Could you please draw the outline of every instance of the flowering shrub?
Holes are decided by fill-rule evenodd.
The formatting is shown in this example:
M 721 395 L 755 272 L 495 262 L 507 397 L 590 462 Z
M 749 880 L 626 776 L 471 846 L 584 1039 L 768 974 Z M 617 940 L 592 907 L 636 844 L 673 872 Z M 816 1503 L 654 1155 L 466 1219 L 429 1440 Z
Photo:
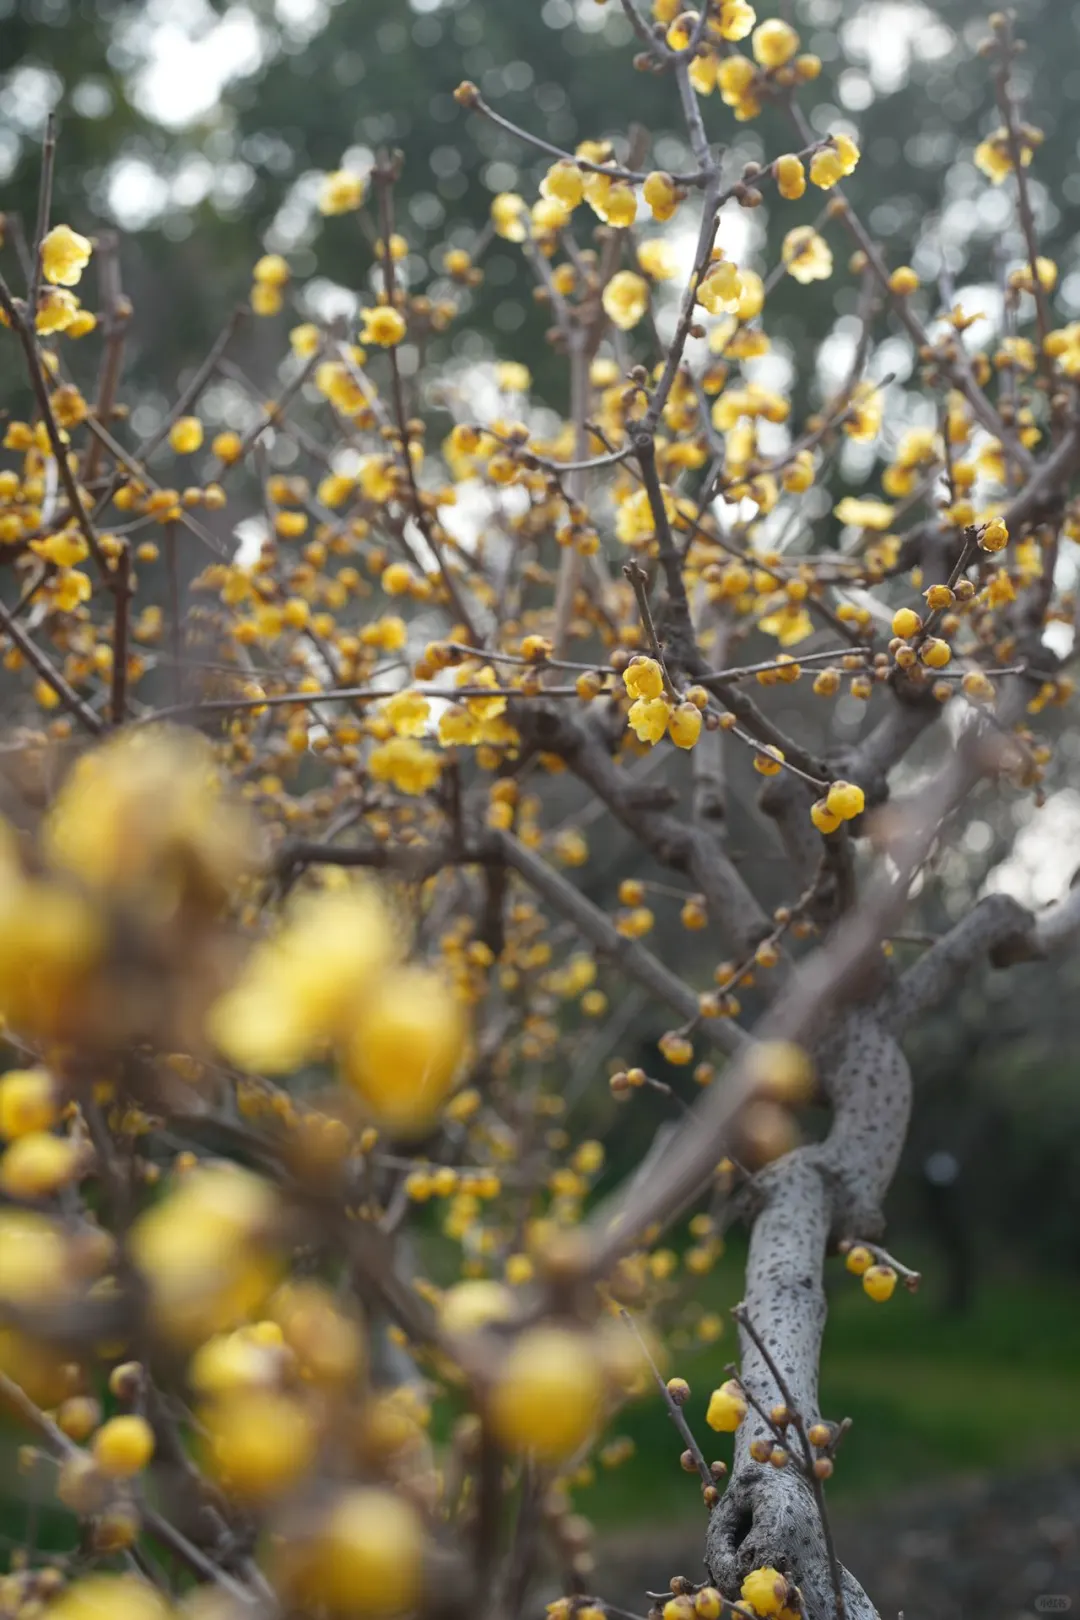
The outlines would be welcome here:
M 396 158 L 325 176 L 320 211 L 370 224 L 373 262 L 357 325 L 296 319 L 269 399 L 259 399 L 230 358 L 231 324 L 150 437 L 136 439 L 122 372 L 129 320 L 114 248 L 50 219 L 51 131 L 33 241 L 10 231 L 27 286 L 0 281 L 4 354 L 26 368 L 25 412 L 4 425 L 0 497 L 3 663 L 23 714 L 9 734 L 10 817 L 0 830 L 0 998 L 8 1065 L 0 1081 L 0 1395 L 26 1432 L 23 1476 L 80 1521 L 79 1556 L 23 1558 L 1 1582 L 5 1611 L 61 1617 L 525 1611 L 543 1569 L 561 1583 L 553 1620 L 603 1614 L 574 1487 L 630 1448 L 606 1429 L 630 1397 L 665 1401 L 707 1509 L 706 1584 L 676 1576 L 662 1618 L 871 1616 L 871 1599 L 835 1558 L 823 1494 L 844 1429 L 817 1410 L 823 1262 L 835 1250 L 874 1302 L 919 1279 L 881 1246 L 881 1205 L 903 1143 L 911 1084 L 899 1037 L 979 959 L 1005 964 L 1067 944 L 1080 918 L 1074 897 L 1038 916 L 992 897 L 900 971 L 891 942 L 947 828 L 979 785 L 1037 796 L 1051 759 L 1032 718 L 1072 693 L 1045 629 L 1073 621 L 1057 564 L 1079 535 L 1080 327 L 1054 322 L 1055 265 L 1039 252 L 1026 175 L 1040 142 L 1012 99 L 1012 25 L 996 16 L 987 44 L 1003 124 L 974 154 L 989 181 L 1014 191 L 1022 252 L 1005 277 L 1006 334 L 981 347 L 976 315 L 886 260 L 841 190 L 861 156 L 849 131 L 814 137 L 802 101 L 821 68 L 791 25 L 740 0 L 707 0 L 700 12 L 622 0 L 642 45 L 634 67 L 670 78 L 685 119 L 691 167 L 671 174 L 592 139 L 552 158 L 537 197 L 500 193 L 472 252 L 452 247 L 430 286 L 417 287 L 394 216 Z M 494 236 L 521 250 L 568 372 L 568 412 L 544 415 L 520 360 L 494 367 L 498 404 L 478 420 L 423 362 L 427 339 L 450 326 Z M 798 425 L 788 397 L 762 381 L 771 289 L 845 273 L 859 285 L 862 335 L 844 385 Z M 672 1086 L 612 1057 L 641 993 L 671 1019 L 658 1053 L 693 1074 L 701 1098 L 609 1202 L 594 1197 L 606 1150 L 582 1128 L 599 1103 L 671 1106 Z M 713 1344 L 723 1322 L 691 1306 L 736 1217 L 752 1226 L 738 1368 L 718 1369 L 705 1424 L 735 1438 L 733 1466 L 704 1456 L 685 1417 L 688 1384 L 657 1369 L 668 1328 Z M 784 851 L 785 904 L 767 908 L 726 848 L 727 798 L 752 775 Z M 915 346 L 926 422 L 891 434 L 885 389 L 866 374 L 873 330 L 888 318 Z M 574 883 L 601 817 L 679 881 L 627 876 L 609 913 Z M 777 264 L 753 266 L 727 250 L 726 221 L 768 194 L 792 216 Z M 729 175 L 715 137 L 768 107 L 789 117 L 793 149 Z M 270 252 L 254 262 L 249 314 L 270 322 L 299 306 L 288 261 Z M 692 983 L 648 945 L 658 912 L 672 905 L 695 940 Z M 876 455 L 874 488 L 840 497 L 835 462 L 849 440 Z M 222 376 L 251 395 L 244 420 L 209 423 L 202 400 Z M 791 725 L 779 689 L 802 683 L 826 718 L 817 737 Z M 833 1110 L 825 1139 L 799 1145 L 798 1109 L 815 1099 Z M 826 730 L 838 700 L 868 716 L 842 748 Z M 925 738 L 936 768 L 915 786 L 903 760 Z M 460 107 L 507 124 L 466 81 Z M 81 387 L 86 340 L 99 341 L 97 384 Z M 689 215 L 696 237 L 686 275 L 675 244 Z M 832 506 L 839 543 L 813 528 Z

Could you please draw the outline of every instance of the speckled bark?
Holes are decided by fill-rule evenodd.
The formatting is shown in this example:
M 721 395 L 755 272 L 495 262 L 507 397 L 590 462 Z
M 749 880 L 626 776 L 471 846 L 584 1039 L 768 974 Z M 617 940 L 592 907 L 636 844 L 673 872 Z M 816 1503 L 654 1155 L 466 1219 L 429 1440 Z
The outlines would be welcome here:
M 818 1366 L 826 1313 L 822 1274 L 828 1245 L 847 1235 L 873 1236 L 881 1227 L 881 1202 L 894 1172 L 905 1136 L 910 1105 L 910 1071 L 897 1043 L 868 1012 L 851 1013 L 818 1053 L 820 1072 L 834 1109 L 833 1126 L 824 1142 L 802 1148 L 778 1161 L 759 1176 L 760 1206 L 752 1227 L 745 1293 L 746 1312 L 770 1350 L 802 1415 L 810 1422 L 818 1417 Z M 767 1564 L 781 1569 L 801 1587 L 807 1620 L 834 1620 L 836 1606 L 822 1526 L 810 1488 L 791 1466 L 781 1470 L 754 1462 L 748 1449 L 754 1439 L 768 1431 L 753 1410 L 738 1432 L 732 1478 L 709 1526 L 706 1559 L 712 1577 L 723 1592 L 734 1597 L 747 1570 Z M 746 1332 L 742 1334 L 741 1378 L 766 1410 L 782 1398 L 775 1379 Z M 852 1574 L 841 1572 L 847 1620 L 875 1620 L 875 1607 Z

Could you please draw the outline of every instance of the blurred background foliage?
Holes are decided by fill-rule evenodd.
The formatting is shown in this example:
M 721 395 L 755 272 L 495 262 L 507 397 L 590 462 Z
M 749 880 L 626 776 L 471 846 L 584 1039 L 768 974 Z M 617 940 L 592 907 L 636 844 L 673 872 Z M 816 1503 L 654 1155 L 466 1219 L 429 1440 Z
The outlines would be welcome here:
M 123 285 L 135 301 L 127 396 L 141 399 L 143 433 L 248 289 L 251 265 L 264 249 L 286 252 L 313 313 L 350 312 L 372 279 L 373 251 L 354 215 L 324 221 L 314 203 L 323 170 L 367 165 L 380 145 L 405 153 L 397 223 L 410 242 L 409 277 L 415 286 L 437 275 L 446 246 L 473 243 L 495 192 L 518 188 L 530 199 L 547 162 L 521 142 L 455 105 L 451 91 L 466 76 L 510 119 L 569 149 L 583 137 L 610 136 L 624 154 L 632 123 L 652 131 L 651 164 L 689 166 L 670 82 L 631 70 L 631 31 L 613 0 L 217 0 L 0 0 L 0 206 L 33 222 L 43 119 L 55 109 L 62 127 L 54 214 L 82 231 L 122 230 Z M 1026 1364 L 1045 1395 L 1043 1416 L 1026 1429 L 1031 1453 L 1080 1442 L 1080 1422 L 1062 1425 L 1061 1381 L 1080 1344 L 1080 1316 L 1061 1305 L 1061 1277 L 1080 1268 L 1080 1097 L 1075 1049 L 1080 964 L 974 980 L 913 1042 L 919 1095 L 904 1167 L 892 1195 L 893 1245 L 929 1273 L 927 1292 L 878 1316 L 858 1290 L 846 1290 L 825 1351 L 826 1395 L 866 1424 L 874 1445 L 853 1447 L 841 1475 L 855 1491 L 958 1465 L 1022 1461 L 993 1418 L 1008 1368 Z M 1003 242 L 1013 226 L 1008 188 L 988 188 L 970 160 L 975 143 L 998 123 L 987 73 L 974 50 L 986 27 L 980 0 L 776 0 L 825 67 L 809 96 L 815 128 L 857 130 L 865 157 L 846 189 L 893 263 L 911 262 L 931 285 L 942 271 L 992 316 Z M 1059 322 L 1080 316 L 1080 189 L 1076 113 L 1080 97 L 1080 9 L 1057 0 L 1018 0 L 1016 29 L 1028 44 L 1018 72 L 1028 117 L 1047 133 L 1031 178 L 1042 242 L 1060 266 Z M 1080 796 L 1051 786 L 1045 809 L 985 795 L 958 843 L 941 854 L 920 925 L 934 933 L 991 882 L 1034 904 L 1057 895 L 1080 862 Z M 565 365 L 549 348 L 520 255 L 499 241 L 484 257 L 485 282 L 429 362 L 519 358 L 534 371 L 537 396 L 557 411 L 565 407 Z M 842 376 L 855 341 L 855 287 L 841 275 L 803 288 L 784 278 L 768 306 L 774 383 L 795 387 L 796 414 Z M 778 113 L 738 126 L 715 95 L 703 104 L 709 137 L 728 144 L 732 170 L 792 145 Z M 775 864 L 750 807 L 755 783 L 735 761 L 729 838 L 754 883 Z M 888 412 L 906 425 L 917 405 L 911 348 L 880 324 L 870 374 L 892 376 Z M 782 204 L 735 216 L 734 249 L 775 264 L 781 233 L 804 216 Z M 635 1162 L 658 1121 L 609 1108 L 597 1105 L 614 1173 Z M 678 922 L 678 900 L 656 899 L 658 947 L 702 987 L 712 972 Z M 289 320 L 250 322 L 240 349 L 241 364 L 269 391 Z M 575 875 L 593 897 L 609 906 L 632 857 L 614 836 Z M 616 1054 L 582 1041 L 582 1064 L 643 1061 L 656 1073 L 655 1030 L 628 1019 Z M 659 1404 L 630 1422 L 647 1458 L 663 1446 L 665 1481 L 673 1449 Z M 777 721 L 815 746 L 820 717 L 800 686 Z M 1067 765 L 1080 755 L 1080 740 L 1058 712 L 1040 717 Z M 739 1296 L 737 1255 L 708 1283 L 720 1309 Z M 636 1469 L 625 1488 L 644 1511 L 661 1511 L 669 1487 L 649 1493 Z M 839 472 L 853 488 L 869 476 L 871 460 L 849 444 Z M 865 724 L 865 708 L 836 705 L 840 731 Z M 707 1382 L 712 1351 L 698 1351 L 685 1370 Z M 686 1095 L 694 1086 L 682 1069 L 663 1076 Z M 18 383 L 0 376 L 0 405 Z M 836 540 L 826 506 L 821 540 Z M 899 960 L 919 946 L 897 942 Z

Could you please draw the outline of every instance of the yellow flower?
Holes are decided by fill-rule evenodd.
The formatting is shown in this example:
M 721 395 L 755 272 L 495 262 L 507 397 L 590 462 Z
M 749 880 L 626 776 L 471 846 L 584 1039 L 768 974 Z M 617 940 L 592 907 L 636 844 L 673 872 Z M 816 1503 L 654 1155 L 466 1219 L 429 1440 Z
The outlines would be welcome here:
M 51 599 L 58 612 L 71 613 L 81 604 L 90 600 L 92 589 L 91 581 L 85 573 L 76 569 L 65 568 L 60 570 L 54 578 L 50 587 Z
M 841 820 L 851 820 L 861 814 L 865 807 L 865 797 L 862 788 L 856 784 L 843 780 L 836 780 L 830 785 L 825 802 L 829 812 Z
M 89 553 L 89 547 L 82 535 L 73 529 L 64 529 L 44 538 L 30 541 L 30 547 L 37 555 L 61 568 L 70 568 L 85 560 Z
M 585 178 L 583 172 L 575 162 L 567 160 L 560 160 L 549 169 L 540 185 L 540 192 L 543 197 L 555 200 L 570 210 L 576 208 L 583 199 Z
M 1000 185 L 1013 169 L 1013 164 L 1008 130 L 1000 126 L 975 148 L 974 163 L 995 185 Z M 1028 167 L 1032 160 L 1035 148 L 1042 143 L 1042 132 L 1023 125 L 1020 135 L 1020 157 L 1022 167 Z
M 167 1620 L 172 1611 L 162 1596 L 140 1575 L 92 1574 L 76 1581 L 48 1606 L 51 1620 L 158 1620 Z
M 130 1230 L 131 1257 L 143 1276 L 158 1329 L 183 1344 L 197 1343 L 250 1317 L 266 1301 L 277 1279 L 278 1268 L 268 1242 L 277 1214 L 277 1197 L 272 1187 L 257 1176 L 230 1163 L 201 1166 L 179 1177 L 161 1199 L 142 1213 Z
M 738 41 L 748 36 L 756 23 L 756 13 L 747 0 L 722 0 L 719 19 L 713 26 L 722 39 L 729 41 Z
M 649 296 L 648 282 L 640 275 L 628 270 L 620 270 L 610 279 L 603 291 L 602 302 L 606 314 L 620 330 L 628 331 L 638 324 L 648 308 Z
M 246 1502 L 262 1502 L 279 1495 L 297 1483 L 309 1471 L 317 1456 L 317 1436 L 313 1417 L 296 1396 L 265 1390 L 243 1390 L 230 1393 L 200 1410 L 199 1417 L 209 1467 L 227 1493 Z
M 228 465 L 236 461 L 242 452 L 243 445 L 240 435 L 231 430 L 226 430 L 216 435 L 211 445 L 212 451 L 216 458 Z
M 670 175 L 662 171 L 653 171 L 647 175 L 642 187 L 642 194 L 656 221 L 666 221 L 672 217 L 678 205 L 678 194 L 674 183 Z
M 723 101 L 730 106 L 736 107 L 744 100 L 750 87 L 757 78 L 757 70 L 753 61 L 735 52 L 722 60 L 717 69 L 717 84 Z
M 989 552 L 995 552 L 1003 550 L 1009 543 L 1009 531 L 1004 521 L 999 517 L 994 517 L 986 526 L 979 538 L 979 544 L 981 548 Z
M 782 259 L 790 275 L 800 283 L 805 284 L 830 277 L 833 269 L 833 256 L 828 245 L 812 226 L 799 226 L 788 232 L 784 239 L 782 247 Z
M 410 964 L 385 973 L 357 1008 L 344 1048 L 344 1077 L 362 1099 L 377 1125 L 397 1135 L 420 1135 L 430 1127 L 450 1091 L 462 1059 L 467 1033 L 465 1015 L 452 989 L 437 973 L 425 967 Z
M 894 270 L 888 278 L 888 286 L 893 293 L 898 296 L 908 296 L 918 290 L 920 284 L 918 276 L 911 266 L 901 266 Z
M 368 761 L 370 776 L 377 781 L 388 782 L 405 794 L 416 796 L 427 792 L 439 778 L 442 764 L 438 754 L 411 738 L 395 737 L 373 749 Z
M 145 1418 L 136 1414 L 123 1414 L 109 1419 L 94 1435 L 92 1450 L 94 1459 L 101 1471 L 109 1478 L 129 1478 L 141 1472 L 153 1456 L 155 1443 L 153 1430 Z
M 754 31 L 751 42 L 751 47 L 755 60 L 763 67 L 770 70 L 783 66 L 795 55 L 799 47 L 799 35 L 791 25 L 780 19 L 772 18 L 761 23 Z
M 252 312 L 259 317 L 270 317 L 279 313 L 283 306 L 283 297 L 281 289 L 272 283 L 264 282 L 255 282 L 251 290 L 249 301 Z
M 666 732 L 671 711 L 671 705 L 665 697 L 638 698 L 631 706 L 628 712 L 628 724 L 640 741 L 654 745 L 660 741 Z
M 763 1567 L 752 1571 L 743 1579 L 740 1596 L 759 1616 L 766 1617 L 779 1616 L 786 1605 L 788 1586 L 786 1579 L 775 1568 Z
M 400 943 L 390 915 L 375 886 L 366 885 L 308 896 L 291 908 L 279 933 L 259 942 L 250 953 L 236 982 L 211 1008 L 207 1030 L 221 1051 L 240 1068 L 267 1073 L 288 1072 L 321 1051 L 340 1032 L 355 1002 L 400 955 Z
M 430 713 L 430 705 L 427 699 L 415 691 L 404 690 L 393 695 L 382 707 L 382 712 L 390 722 L 398 736 L 417 737 L 425 733 Z
M 1055 261 L 1046 256 L 1038 255 L 1035 261 L 1035 269 L 1039 286 L 1046 292 L 1052 291 L 1057 283 L 1058 275 L 1058 267 Z M 1035 281 L 1030 264 L 1025 264 L 1010 273 L 1009 280 L 1011 286 L 1029 292 L 1034 290 Z
M 68 331 L 75 322 L 80 312 L 78 300 L 74 294 L 61 287 L 46 287 L 40 295 L 35 320 L 35 328 L 42 335 Z
M 290 331 L 289 336 L 290 344 L 294 353 L 301 359 L 306 359 L 311 357 L 319 347 L 320 339 L 319 328 L 313 323 L 302 323 Z
M 531 386 L 532 378 L 528 367 L 519 362 L 504 361 L 496 363 L 495 374 L 497 386 L 504 392 L 526 393 Z
M 491 217 L 494 229 L 497 235 L 512 242 L 520 243 L 526 240 L 528 232 L 525 222 L 526 206 L 522 197 L 515 193 L 505 192 L 495 195 L 491 205 Z
M 92 242 L 63 223 L 52 228 L 43 239 L 41 246 L 42 275 L 53 286 L 73 287 L 77 285 L 92 253 Z
M 693 702 L 685 702 L 678 705 L 669 717 L 669 734 L 673 743 L 683 749 L 692 749 L 699 739 L 702 727 L 702 714 Z
M 246 813 L 225 794 L 210 743 L 198 733 L 161 726 L 120 733 L 77 759 L 54 802 L 45 821 L 43 845 L 50 864 L 76 876 L 84 885 L 143 902 L 164 919 L 180 904 L 219 906 L 251 865 L 256 839 Z
M 326 216 L 342 214 L 359 208 L 364 199 L 366 188 L 366 179 L 357 173 L 346 170 L 339 170 L 327 174 L 323 180 L 318 199 L 319 212 Z
M 733 1380 L 729 1380 L 711 1393 L 706 1416 L 706 1422 L 715 1432 L 734 1432 L 747 1414 L 747 1405 L 740 1386 Z
M 97 316 L 88 310 L 78 308 L 65 328 L 66 335 L 72 339 L 78 339 L 94 331 L 97 325 Z
M 255 282 L 279 287 L 288 282 L 291 273 L 287 261 L 279 254 L 272 254 L 263 255 L 253 267 L 252 276 Z
M 895 508 L 882 501 L 870 498 L 864 499 L 848 496 L 840 501 L 833 510 L 835 515 L 842 524 L 877 530 L 886 530 L 891 523 Z
M 804 195 L 806 188 L 806 172 L 802 161 L 796 154 L 785 154 L 774 161 L 773 170 L 780 195 L 787 200 L 797 200 Z
M 641 268 L 649 278 L 655 281 L 666 281 L 671 279 L 677 274 L 678 262 L 674 249 L 666 239 L 656 237 L 642 242 L 638 250 L 638 261 Z
M 498 1439 L 509 1451 L 533 1454 L 540 1462 L 553 1463 L 570 1456 L 589 1438 L 601 1417 L 603 1382 L 599 1356 L 591 1340 L 582 1332 L 551 1326 L 537 1326 L 524 1333 L 513 1345 L 498 1376 L 490 1401 L 490 1419 Z
M 861 154 L 858 146 L 852 137 L 843 132 L 832 137 L 834 147 L 840 160 L 842 174 L 846 177 L 853 173 L 859 162 Z
M 647 493 L 643 488 L 629 495 L 620 503 L 616 517 L 615 532 L 620 542 L 629 546 L 643 546 L 655 537 L 655 525 Z M 674 498 L 667 486 L 662 486 L 663 503 L 669 522 L 673 521 L 676 515 Z
M 725 260 L 720 260 L 713 264 L 697 289 L 697 301 L 711 314 L 737 311 L 742 293 L 741 275 L 735 265 Z
M 303 1610 L 315 1608 L 349 1620 L 369 1620 L 414 1611 L 419 1605 L 422 1586 L 423 1525 L 417 1510 L 401 1495 L 384 1487 L 364 1486 L 349 1489 L 339 1498 L 308 1545 L 300 1544 L 299 1593 Z
M 655 659 L 648 657 L 637 657 L 623 673 L 623 682 L 628 694 L 634 699 L 653 699 L 661 696 L 664 690 L 664 682 L 661 667 Z
M 775 636 L 781 646 L 785 647 L 799 643 L 812 633 L 813 622 L 804 604 L 784 601 L 778 608 L 762 617 L 757 624 L 763 633 Z
M 877 436 L 882 425 L 884 404 L 882 393 L 872 382 L 864 381 L 858 384 L 851 397 L 843 426 L 845 433 L 857 442 L 869 442 Z
M 189 454 L 198 450 L 203 442 L 204 433 L 202 424 L 197 416 L 182 416 L 172 426 L 169 433 L 169 443 L 173 450 L 182 454 Z
M 406 323 L 402 315 L 396 310 L 388 306 L 379 306 L 372 308 L 362 308 L 361 313 L 363 324 L 360 341 L 382 347 L 392 347 L 401 342 L 406 332 Z

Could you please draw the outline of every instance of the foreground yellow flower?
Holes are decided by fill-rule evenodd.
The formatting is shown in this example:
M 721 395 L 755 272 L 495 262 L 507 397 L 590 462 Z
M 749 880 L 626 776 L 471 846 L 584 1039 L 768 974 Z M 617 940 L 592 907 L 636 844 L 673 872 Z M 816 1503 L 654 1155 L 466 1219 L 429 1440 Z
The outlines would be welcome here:
M 156 1329 L 180 1344 L 195 1344 L 250 1318 L 269 1296 L 278 1279 L 278 1264 L 271 1245 L 278 1205 L 275 1191 L 262 1179 L 229 1163 L 218 1163 L 187 1172 L 170 1186 L 164 1197 L 138 1217 L 130 1231 L 130 1255 L 143 1277 Z
M 66 1588 L 47 1608 L 51 1620 L 169 1620 L 171 1611 L 165 1600 L 146 1580 L 134 1575 L 93 1574 L 84 1577 Z
M 345 1046 L 344 1075 L 373 1116 L 375 1123 L 398 1135 L 417 1135 L 429 1128 L 450 1091 L 462 1059 L 467 1031 L 464 1011 L 450 986 L 434 971 L 414 964 L 387 973 L 357 1008 Z
M 318 201 L 319 212 L 327 216 L 338 215 L 360 208 L 366 192 L 366 181 L 363 176 L 348 170 L 337 170 L 326 175 L 321 186 Z
M 79 757 L 67 777 L 45 821 L 43 845 L 50 864 L 77 877 L 84 885 L 151 906 L 164 923 L 182 903 L 219 907 L 251 864 L 259 840 L 246 814 L 224 791 L 210 743 L 196 732 L 160 725 L 121 733 Z
M 308 1606 L 313 1604 L 336 1616 L 348 1616 L 350 1620 L 373 1620 L 377 1617 L 401 1615 L 416 1609 L 422 1592 L 423 1525 L 416 1508 L 402 1496 L 382 1487 L 364 1486 L 348 1490 L 332 1508 L 310 1543 L 300 1548 L 299 1594 Z
M 306 896 L 292 907 L 280 932 L 255 946 L 234 986 L 215 1002 L 208 1019 L 208 1030 L 220 1051 L 239 1067 L 258 1073 L 286 1073 L 318 1054 L 345 1029 L 347 1019 L 358 998 L 367 993 L 383 970 L 400 957 L 401 945 L 390 914 L 374 884 Z
M 46 281 L 55 286 L 70 287 L 77 285 L 92 253 L 92 242 L 63 223 L 52 228 L 42 240 L 41 249 L 42 273 Z
M 648 283 L 640 274 L 627 270 L 621 270 L 612 277 L 604 289 L 602 300 L 604 310 L 615 326 L 624 331 L 632 329 L 643 317 L 648 307 L 649 297 Z
M 805 284 L 830 277 L 833 269 L 833 257 L 827 242 L 810 226 L 799 226 L 788 232 L 782 244 L 782 259 L 790 275 L 800 283 Z
M 261 1503 L 284 1493 L 308 1472 L 316 1458 L 317 1434 L 311 1414 L 297 1397 L 266 1390 L 232 1392 L 200 1410 L 199 1415 L 209 1466 L 226 1492 L 247 1503 Z
M 542 1463 L 554 1463 L 572 1455 L 588 1439 L 600 1421 L 603 1399 L 603 1378 L 597 1349 L 586 1334 L 563 1328 L 541 1326 L 528 1330 L 514 1343 L 501 1369 L 490 1399 L 489 1413 L 495 1435 L 508 1451 L 532 1454 Z

